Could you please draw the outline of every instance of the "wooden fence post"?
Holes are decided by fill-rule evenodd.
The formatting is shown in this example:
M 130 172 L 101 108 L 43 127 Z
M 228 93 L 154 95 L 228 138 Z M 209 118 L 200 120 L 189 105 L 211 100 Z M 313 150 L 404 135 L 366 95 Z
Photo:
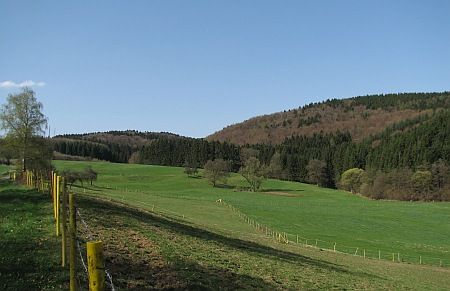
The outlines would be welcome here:
M 76 221 L 75 198 L 75 194 L 70 192 L 69 197 L 69 222 L 70 244 L 70 252 L 69 256 L 70 270 L 70 291 L 77 291 L 76 278 L 76 244 L 75 246 L 76 240 Z
M 103 243 L 100 241 L 93 241 L 91 242 L 87 242 L 87 258 L 88 262 L 89 284 L 89 290 L 94 291 L 101 291 L 105 290 L 105 277 L 103 251 Z

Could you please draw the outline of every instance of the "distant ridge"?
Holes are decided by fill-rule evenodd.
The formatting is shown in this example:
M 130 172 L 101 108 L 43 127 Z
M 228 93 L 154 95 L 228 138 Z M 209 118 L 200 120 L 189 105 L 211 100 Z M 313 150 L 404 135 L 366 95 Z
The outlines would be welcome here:
M 387 94 L 360 96 L 341 100 L 333 99 L 311 104 L 298 108 L 266 115 L 258 116 L 237 124 L 231 125 L 207 137 L 208 141 L 225 141 L 239 145 L 252 144 L 279 144 L 289 137 L 299 135 L 309 136 L 315 133 L 349 132 L 356 143 L 367 137 L 381 133 L 386 128 L 404 120 L 413 119 L 436 110 L 450 108 L 450 92 L 420 93 L 409 93 Z

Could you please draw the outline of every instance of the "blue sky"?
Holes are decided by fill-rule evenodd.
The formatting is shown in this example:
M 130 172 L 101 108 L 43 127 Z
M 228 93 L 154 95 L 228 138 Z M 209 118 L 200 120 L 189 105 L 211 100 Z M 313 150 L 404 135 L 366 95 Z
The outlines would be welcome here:
M 18 92 L 20 83 L 30 81 L 44 107 L 55 134 L 125 129 L 168 131 L 188 136 L 203 137 L 228 125 L 259 115 L 298 107 L 311 102 L 376 93 L 423 91 L 444 91 L 450 88 L 450 1 L 316 1 L 69 1 L 39 1 L 1 0 L 0 5 L 0 85 L 0 103 L 4 103 L 8 94 Z

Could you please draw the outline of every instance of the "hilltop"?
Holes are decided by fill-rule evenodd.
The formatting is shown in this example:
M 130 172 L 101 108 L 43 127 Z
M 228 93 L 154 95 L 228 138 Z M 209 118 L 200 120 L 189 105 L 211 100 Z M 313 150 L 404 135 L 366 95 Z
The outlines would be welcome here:
M 266 115 L 258 116 L 237 124 L 231 125 L 207 137 L 208 141 L 226 141 L 237 145 L 252 144 L 279 144 L 289 137 L 299 135 L 311 136 L 315 133 L 349 132 L 354 142 L 358 142 L 369 136 L 379 134 L 388 127 L 405 120 L 412 119 L 442 108 L 450 108 L 450 92 L 436 92 L 434 93 L 408 93 L 371 95 L 355 97 L 347 99 L 333 99 L 318 103 L 314 103 L 298 108 Z

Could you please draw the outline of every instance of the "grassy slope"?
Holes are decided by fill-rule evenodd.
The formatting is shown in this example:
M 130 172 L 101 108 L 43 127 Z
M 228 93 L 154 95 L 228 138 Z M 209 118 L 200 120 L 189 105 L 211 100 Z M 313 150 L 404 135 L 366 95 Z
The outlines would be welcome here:
M 61 269 L 58 253 L 60 244 L 54 235 L 54 228 L 51 203 L 48 196 L 29 190 L 8 184 L 4 179 L 0 184 L 0 290 L 46 290 L 67 288 L 68 273 Z
M 450 225 L 444 222 L 450 221 L 450 203 L 417 203 L 390 201 L 373 201 L 344 192 L 320 188 L 310 185 L 272 180 L 264 184 L 265 193 L 236 192 L 228 188 L 213 188 L 203 179 L 188 178 L 183 174 L 181 168 L 103 163 L 90 164 L 100 173 L 99 180 L 95 185 L 106 188 L 94 187 L 97 194 L 125 201 L 149 209 L 153 207 L 181 216 L 187 220 L 205 227 L 237 233 L 245 231 L 243 224 L 230 220 L 226 209 L 215 201 L 221 198 L 235 206 L 261 223 L 290 234 L 290 239 L 294 241 L 297 234 L 313 241 L 319 238 L 319 246 L 331 249 L 336 241 L 338 250 L 354 253 L 358 247 L 359 255 L 364 248 L 368 256 L 378 257 L 378 250 L 382 250 L 382 256 L 387 259 L 392 257 L 392 253 L 400 253 L 402 259 L 412 262 L 418 262 L 420 254 L 426 263 L 439 264 L 440 258 L 447 267 L 450 263 L 450 247 L 447 240 L 450 235 Z M 77 162 L 56 162 L 58 168 L 84 168 L 87 163 Z M 233 175 L 228 185 L 245 185 L 239 176 Z M 274 194 L 294 196 L 288 197 Z

